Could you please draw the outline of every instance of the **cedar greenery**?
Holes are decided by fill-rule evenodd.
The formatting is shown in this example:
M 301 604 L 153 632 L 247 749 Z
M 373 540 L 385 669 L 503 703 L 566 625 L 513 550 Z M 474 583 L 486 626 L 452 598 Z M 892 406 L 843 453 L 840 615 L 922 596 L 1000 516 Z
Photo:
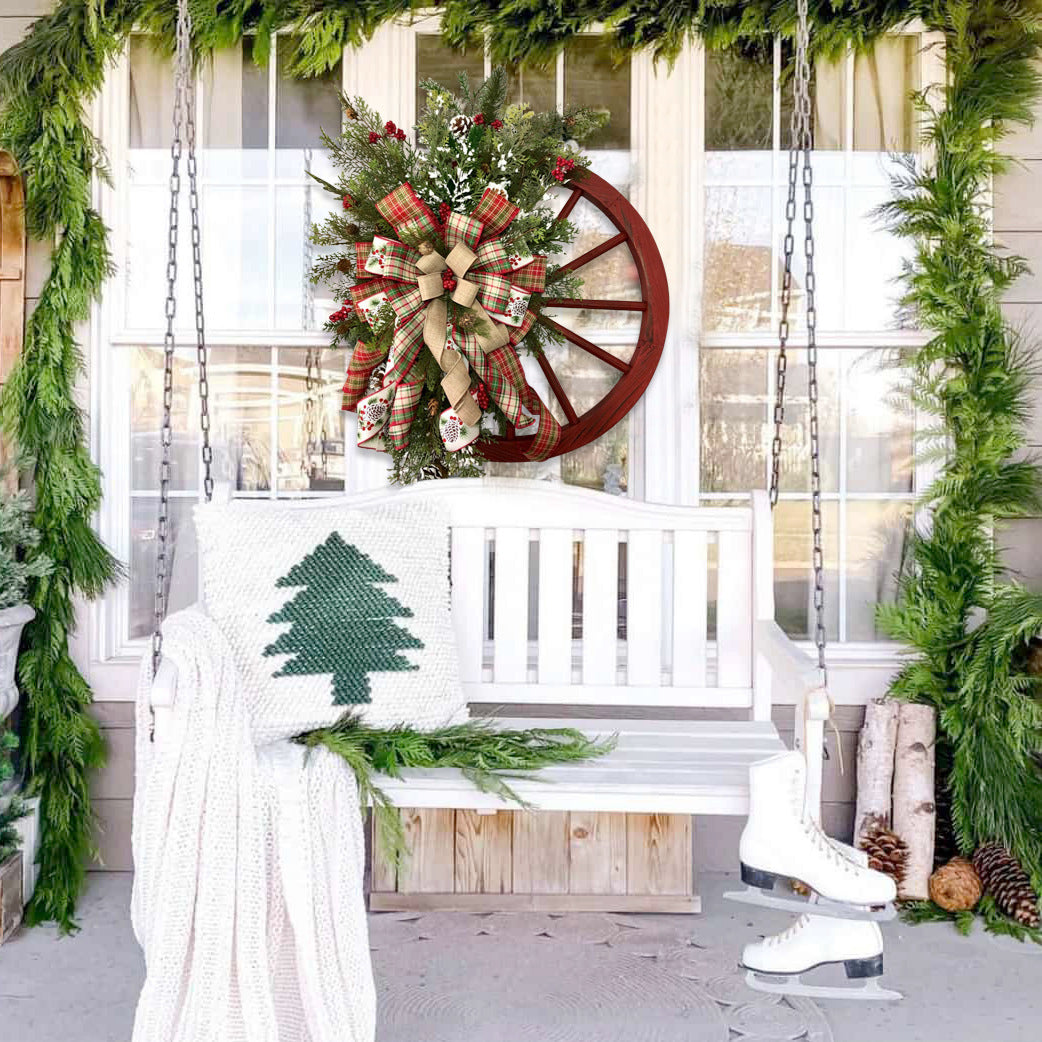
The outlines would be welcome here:
M 933 161 L 922 172 L 909 167 L 896 179 L 894 199 L 882 208 L 895 233 L 912 240 L 916 253 L 905 278 L 904 304 L 918 325 L 934 336 L 910 358 L 911 389 L 916 408 L 934 419 L 920 446 L 922 455 L 941 463 L 939 475 L 921 497 L 931 522 L 913 537 L 911 563 L 900 578 L 896 603 L 878 607 L 877 618 L 884 632 L 905 644 L 913 653 L 892 684 L 893 695 L 937 707 L 939 783 L 947 786 L 958 849 L 969 857 L 981 843 L 994 839 L 1010 850 L 1038 886 L 1042 878 L 1042 777 L 1036 757 L 1042 746 L 1042 709 L 1037 682 L 1017 665 L 1017 654 L 1030 636 L 1042 633 L 1042 601 L 1006 579 L 996 528 L 1002 519 L 1042 513 L 1042 470 L 1026 450 L 1026 425 L 1035 366 L 1028 347 L 1002 314 L 1002 297 L 1026 264 L 993 245 L 986 198 L 993 178 L 1010 163 L 997 146 L 1013 126 L 1030 124 L 1042 84 L 1035 62 L 1042 37 L 1035 3 L 951 3 L 945 13 L 948 78 L 941 97 L 918 97 Z M 984 914 L 987 927 L 994 928 L 995 915 Z
M 908 302 L 937 337 L 915 360 L 918 390 L 936 408 L 939 441 L 950 440 L 954 463 L 928 497 L 941 507 L 940 527 L 915 546 L 919 576 L 906 577 L 898 607 L 888 614 L 890 630 L 920 653 L 903 674 L 896 693 L 941 705 L 942 728 L 952 743 L 985 721 L 1007 722 L 1009 701 L 997 704 L 963 669 L 977 645 L 970 638 L 972 612 L 991 607 L 998 560 L 985 531 L 990 518 L 1026 509 L 1035 484 L 1029 468 L 1008 466 L 1024 401 L 1025 357 L 997 311 L 1001 289 L 1019 268 L 991 246 L 977 192 L 987 166 L 1000 160 L 987 151 L 1010 125 L 1029 122 L 1039 88 L 1031 62 L 1039 52 L 1039 0 L 811 0 L 813 46 L 818 53 L 837 54 L 850 44 L 859 49 L 912 17 L 943 33 L 948 46 L 950 116 L 934 123 L 936 182 L 915 187 L 893 218 L 905 221 L 919 251 Z M 0 56 L 0 145 L 14 153 L 27 179 L 27 228 L 35 238 L 56 241 L 53 266 L 28 325 L 23 355 L 5 387 L 0 419 L 31 458 L 43 552 L 55 560 L 54 576 L 33 582 L 29 597 L 39 616 L 28 629 L 19 675 L 28 698 L 26 754 L 33 785 L 44 797 L 41 878 L 29 917 L 55 919 L 69 927 L 92 845 L 86 771 L 104 762 L 100 737 L 87 712 L 91 692 L 66 651 L 75 594 L 95 598 L 118 576 L 117 564 L 96 539 L 89 522 L 100 501 L 100 476 L 90 460 L 75 385 L 81 363 L 73 326 L 86 318 L 110 271 L 107 233 L 91 202 L 91 178 L 105 175 L 105 156 L 84 120 L 109 68 L 135 27 L 156 34 L 157 46 L 172 51 L 176 5 L 167 0 L 59 0 L 23 40 Z M 717 48 L 793 32 L 794 0 L 609 0 L 547 5 L 541 0 L 446 0 L 440 5 L 446 37 L 457 45 L 487 35 L 496 61 L 547 60 L 577 33 L 604 24 L 620 52 L 648 48 L 669 60 L 690 36 Z M 269 32 L 292 32 L 291 68 L 297 75 L 314 75 L 335 65 L 344 47 L 362 45 L 384 21 L 412 13 L 410 0 L 242 0 L 234 5 L 190 0 L 199 53 L 234 44 L 247 32 L 258 33 L 255 55 L 264 61 Z M 1013 746 L 999 732 L 988 754 L 1017 753 L 988 760 L 988 781 L 1014 793 L 1020 821 L 1029 774 L 1018 767 L 1030 740 L 1018 726 Z M 987 823 L 964 799 L 963 827 L 975 830 Z M 1037 867 L 1037 856 L 1011 843 L 1024 863 Z M 946 551 L 942 531 L 956 538 Z
M 479 789 L 525 808 L 526 804 L 511 788 L 508 780 L 544 767 L 586 760 L 609 752 L 616 745 L 614 736 L 602 740 L 590 739 L 577 730 L 564 728 L 533 728 L 525 730 L 495 731 L 493 719 L 478 719 L 424 733 L 402 725 L 387 728 L 374 728 L 362 723 L 356 715 L 347 712 L 335 725 L 302 734 L 295 740 L 309 748 L 324 747 L 343 759 L 356 775 L 363 807 L 372 804 L 383 850 L 394 863 L 399 863 L 406 852 L 406 839 L 399 814 L 377 782 L 378 773 L 400 780 L 403 770 L 411 768 L 454 768 Z

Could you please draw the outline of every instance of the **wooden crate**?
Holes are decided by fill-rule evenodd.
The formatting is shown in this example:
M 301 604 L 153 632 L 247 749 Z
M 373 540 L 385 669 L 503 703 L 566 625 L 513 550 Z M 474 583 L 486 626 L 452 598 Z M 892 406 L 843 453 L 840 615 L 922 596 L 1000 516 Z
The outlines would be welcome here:
M 370 904 L 373 910 L 455 910 L 478 911 L 512 910 L 698 913 L 701 905 L 694 888 L 691 816 L 625 813 L 499 811 L 492 813 L 447 809 L 401 809 L 401 814 L 411 853 L 399 872 L 382 857 L 374 836 Z
M 17 929 L 22 920 L 23 908 L 23 876 L 21 851 L 17 851 L 0 864 L 0 944 L 7 940 Z

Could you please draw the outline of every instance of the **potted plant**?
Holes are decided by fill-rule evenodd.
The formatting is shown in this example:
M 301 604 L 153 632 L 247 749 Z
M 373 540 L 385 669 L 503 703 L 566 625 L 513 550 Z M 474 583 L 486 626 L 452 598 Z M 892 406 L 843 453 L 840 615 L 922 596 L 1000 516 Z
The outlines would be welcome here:
M 22 856 L 19 852 L 23 839 L 22 831 L 18 824 L 30 811 L 16 792 L 6 792 L 13 782 L 14 769 L 12 759 L 18 744 L 17 737 L 0 722 L 0 945 L 12 934 L 21 921 L 24 898 L 25 875 Z
M 0 488 L 0 722 L 17 706 L 18 694 L 15 682 L 15 671 L 22 629 L 36 614 L 25 600 L 26 590 L 31 579 L 45 577 L 52 569 L 52 562 L 46 556 L 30 554 L 39 542 L 39 534 L 32 524 L 30 503 L 25 492 L 12 492 Z

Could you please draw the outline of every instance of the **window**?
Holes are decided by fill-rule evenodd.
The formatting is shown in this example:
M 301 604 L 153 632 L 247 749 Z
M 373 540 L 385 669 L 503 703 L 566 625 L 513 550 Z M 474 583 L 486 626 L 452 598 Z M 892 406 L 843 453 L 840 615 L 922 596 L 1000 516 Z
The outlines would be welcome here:
M 873 605 L 894 595 L 894 575 L 903 560 L 915 486 L 913 455 L 914 418 L 902 390 L 901 351 L 919 335 L 904 325 L 895 282 L 905 260 L 904 247 L 872 215 L 889 196 L 894 164 L 917 154 L 916 124 L 909 93 L 920 86 L 921 39 L 915 35 L 898 35 L 881 40 L 872 52 L 829 64 L 819 61 L 812 71 L 818 339 L 828 630 L 833 641 L 876 642 Z M 702 336 L 699 355 L 700 485 L 702 501 L 725 501 L 769 483 L 779 290 L 782 266 L 791 102 L 787 50 L 779 43 L 705 55 L 705 216 Z M 808 448 L 806 443 L 807 381 L 805 351 L 799 349 L 805 311 L 801 184 L 794 270 L 794 331 L 788 367 L 786 425 L 783 436 L 781 500 L 775 513 L 776 616 L 792 636 L 807 638 L 813 623 Z
M 339 399 L 347 358 L 329 348 L 322 326 L 332 304 L 309 279 L 314 256 L 309 228 L 326 214 L 332 199 L 307 174 L 331 174 L 321 132 L 340 132 L 340 67 L 317 79 L 297 80 L 287 74 L 288 39 L 275 38 L 273 60 L 262 68 L 254 62 L 252 40 L 216 54 L 201 72 L 196 86 L 205 312 L 209 345 L 209 403 L 216 480 L 229 483 L 238 496 L 271 497 L 332 494 L 344 490 L 344 431 Z M 129 582 L 111 597 L 105 652 L 114 654 L 151 631 L 162 393 L 164 306 L 173 82 L 171 62 L 157 55 L 146 36 L 134 35 L 113 93 L 113 114 L 107 140 L 114 159 L 115 185 L 105 217 L 113 228 L 118 274 L 106 296 L 99 372 L 107 438 L 102 447 L 108 502 L 103 524 L 107 541 L 128 564 Z M 178 305 L 178 348 L 174 379 L 171 514 L 173 552 L 171 608 L 183 607 L 198 597 L 190 512 L 201 491 L 198 372 L 195 356 L 186 170 L 182 161 Z

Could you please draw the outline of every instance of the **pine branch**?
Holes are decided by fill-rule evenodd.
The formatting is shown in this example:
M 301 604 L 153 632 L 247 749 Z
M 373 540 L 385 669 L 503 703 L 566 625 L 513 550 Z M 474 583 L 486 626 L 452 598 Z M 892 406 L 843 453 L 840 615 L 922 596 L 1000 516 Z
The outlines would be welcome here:
M 356 714 L 347 713 L 334 725 L 304 733 L 294 740 L 310 749 L 322 746 L 343 759 L 355 773 L 363 806 L 372 804 L 386 856 L 397 865 L 406 854 L 406 840 L 398 812 L 376 780 L 379 773 L 398 780 L 408 768 L 456 768 L 479 789 L 522 807 L 527 806 L 510 786 L 508 782 L 548 766 L 584 761 L 607 754 L 615 747 L 616 738 L 590 739 L 577 730 L 564 728 L 535 728 L 512 731 L 496 731 L 494 719 L 476 720 L 423 733 L 403 724 L 388 728 L 372 728 L 360 721 Z

